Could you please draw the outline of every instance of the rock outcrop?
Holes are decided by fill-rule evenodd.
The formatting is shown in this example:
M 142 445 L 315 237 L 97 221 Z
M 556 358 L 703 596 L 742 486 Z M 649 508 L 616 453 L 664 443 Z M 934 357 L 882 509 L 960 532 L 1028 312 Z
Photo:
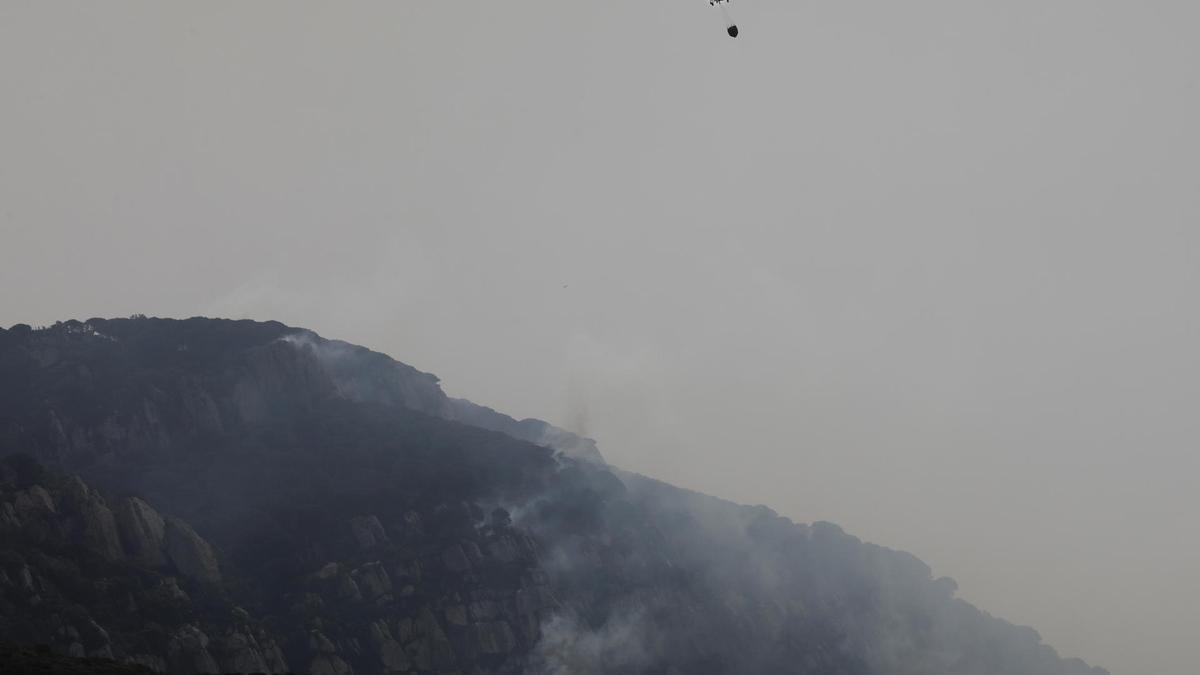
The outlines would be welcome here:
M 164 565 L 165 519 L 144 501 L 134 496 L 120 501 L 117 510 L 117 526 L 125 549 L 133 559 L 142 564 L 154 567 Z
M 189 675 L 220 672 L 220 667 L 209 650 L 210 639 L 198 626 L 189 625 L 181 628 L 172 635 L 167 646 L 168 662 L 172 672 L 184 675 Z
M 0 489 L 0 530 L 12 537 L 22 537 L 59 546 L 77 547 L 110 562 L 127 562 L 150 568 L 163 568 L 169 563 L 190 578 L 210 582 L 220 582 L 219 567 L 212 547 L 185 522 L 178 519 L 166 519 L 142 499 L 131 497 L 118 500 L 116 514 L 109 508 L 107 499 L 76 476 L 60 477 L 47 476 L 47 485 L 36 484 L 10 492 Z
M 222 580 L 218 564 L 211 546 L 202 538 L 184 521 L 169 517 L 165 522 L 165 532 L 164 539 L 167 555 L 180 573 L 193 580 L 215 584 Z

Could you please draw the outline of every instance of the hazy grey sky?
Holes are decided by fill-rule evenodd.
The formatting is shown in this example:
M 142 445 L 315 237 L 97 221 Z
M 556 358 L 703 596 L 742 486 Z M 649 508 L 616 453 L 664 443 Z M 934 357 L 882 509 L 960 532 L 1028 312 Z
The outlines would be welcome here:
M 960 583 L 962 595 L 998 616 L 1035 626 L 1055 648 L 1124 674 L 1194 674 L 1200 559 L 1197 488 L 1200 384 L 1200 131 L 1200 7 L 1182 0 L 736 1 L 742 37 L 732 41 L 704 0 L 337 2 L 67 2 L 3 0 L 0 12 L 0 325 L 131 314 L 273 318 L 378 349 L 442 377 L 448 391 L 520 416 L 537 416 L 590 433 L 613 463 L 737 501 L 767 504 L 800 521 L 829 519 L 867 540 L 911 551 Z

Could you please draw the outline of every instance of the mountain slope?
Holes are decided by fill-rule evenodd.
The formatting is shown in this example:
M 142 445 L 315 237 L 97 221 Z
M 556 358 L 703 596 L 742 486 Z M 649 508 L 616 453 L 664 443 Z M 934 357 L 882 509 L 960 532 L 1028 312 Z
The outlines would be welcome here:
M 3 617 L 0 640 L 49 643 L 65 653 L 106 656 L 174 671 L 293 670 L 317 673 L 809 673 L 1095 675 L 1105 672 L 1058 656 L 1031 631 L 994 619 L 955 598 L 953 581 L 933 578 L 927 566 L 907 554 L 862 543 L 831 524 L 797 525 L 763 507 L 742 507 L 607 467 L 592 443 L 535 420 L 520 421 L 442 393 L 435 378 L 380 354 L 276 323 L 140 319 L 67 322 L 39 331 L 20 326 L 0 333 L 0 454 L 22 453 L 0 477 L 0 526 L 5 532 L 0 580 Z M 88 571 L 77 585 L 62 582 L 70 566 Z M 91 624 L 104 631 L 105 640 L 81 638 Z M 154 608 L 163 594 L 174 598 L 170 613 Z

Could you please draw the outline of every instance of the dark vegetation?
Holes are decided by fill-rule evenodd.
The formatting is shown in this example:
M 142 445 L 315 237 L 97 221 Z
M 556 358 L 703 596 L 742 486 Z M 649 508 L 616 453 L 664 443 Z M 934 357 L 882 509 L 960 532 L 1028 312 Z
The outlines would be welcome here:
M 77 658 L 55 655 L 49 645 L 40 645 L 29 647 L 0 643 L 0 675 L 152 675 L 154 671 L 136 664 L 122 664 L 108 658 Z
M 65 322 L 37 331 L 23 326 L 0 332 L 0 455 L 7 455 L 0 477 L 0 641 L 50 645 L 55 655 L 114 659 L 172 672 L 453 673 L 808 673 L 826 675 L 1095 675 L 1103 671 L 1058 656 L 1032 630 L 1008 625 L 955 598 L 953 585 L 910 555 L 862 543 L 831 524 L 798 525 L 763 507 L 742 507 L 616 470 L 588 455 L 570 456 L 581 440 L 572 436 L 557 450 L 528 440 L 569 435 L 535 420 L 518 421 L 442 394 L 436 378 L 381 355 L 272 322 L 137 319 Z

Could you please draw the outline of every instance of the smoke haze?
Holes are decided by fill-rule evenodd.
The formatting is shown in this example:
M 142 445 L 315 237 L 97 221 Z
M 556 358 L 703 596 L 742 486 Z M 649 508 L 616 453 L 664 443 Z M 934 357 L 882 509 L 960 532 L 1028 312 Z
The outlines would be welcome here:
M 1200 359 L 1197 355 L 1200 51 L 1193 34 L 1200 10 L 1186 2 L 834 3 L 738 2 L 739 39 L 730 41 L 705 2 L 463 2 L 447 3 L 0 3 L 0 325 L 139 313 L 272 318 L 385 352 L 441 377 L 449 393 L 595 437 L 611 464 L 735 501 L 766 504 L 801 523 L 828 519 L 864 540 L 910 551 L 959 583 L 961 596 L 1004 619 L 1035 627 L 1051 646 L 1120 674 L 1190 674 L 1200 548 L 1195 532 Z

